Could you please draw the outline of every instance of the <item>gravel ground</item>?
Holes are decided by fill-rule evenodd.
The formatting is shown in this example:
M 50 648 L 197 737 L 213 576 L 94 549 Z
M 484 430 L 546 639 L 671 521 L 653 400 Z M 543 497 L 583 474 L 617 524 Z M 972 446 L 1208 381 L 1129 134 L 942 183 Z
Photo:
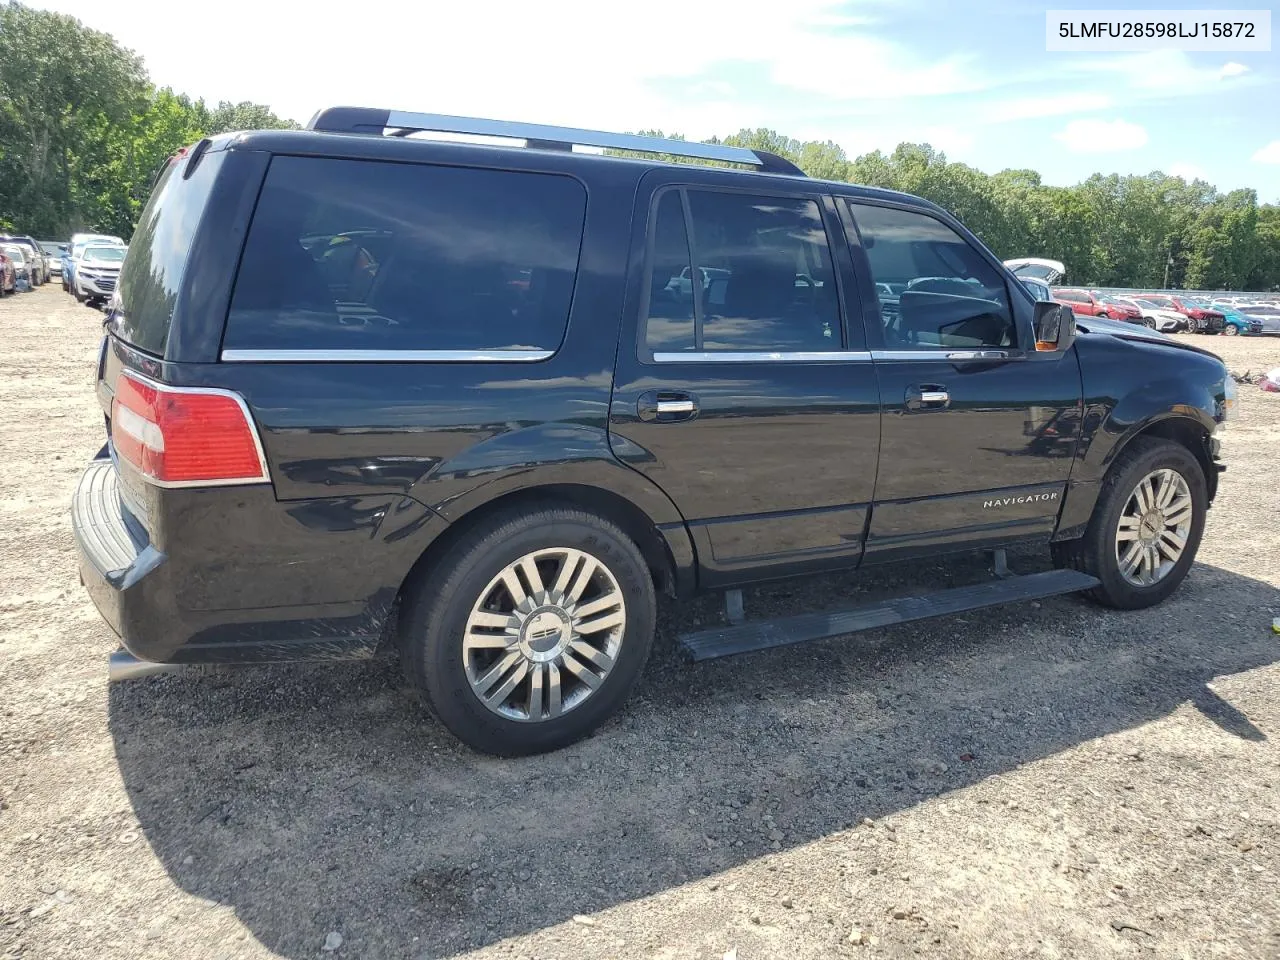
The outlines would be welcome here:
M 552 756 L 505 762 L 467 753 L 424 715 L 390 663 L 274 667 L 203 676 L 163 676 L 107 689 L 104 660 L 116 643 L 79 587 L 66 507 L 81 467 L 103 441 L 90 383 L 100 318 L 53 287 L 1 301 L 0 511 L 0 957 L 289 957 L 763 958 L 898 957 L 1280 957 L 1280 640 L 1268 627 L 1280 610 L 1280 396 L 1241 386 L 1243 413 L 1224 443 L 1230 463 L 1197 565 L 1176 597 L 1154 611 L 1118 615 L 1067 597 L 690 667 L 676 659 L 669 637 L 717 614 L 712 600 L 664 612 L 659 647 L 633 702 L 595 738 Z M 856 589 L 897 587 L 906 571 L 886 569 L 859 581 L 837 576 L 748 593 L 748 610 L 787 612 L 839 603 Z M 1220 352 L 1237 372 L 1280 366 L 1280 340 L 1195 340 Z M 909 573 L 944 580 L 951 567 Z M 1035 555 L 1016 558 L 1023 570 L 1044 562 Z

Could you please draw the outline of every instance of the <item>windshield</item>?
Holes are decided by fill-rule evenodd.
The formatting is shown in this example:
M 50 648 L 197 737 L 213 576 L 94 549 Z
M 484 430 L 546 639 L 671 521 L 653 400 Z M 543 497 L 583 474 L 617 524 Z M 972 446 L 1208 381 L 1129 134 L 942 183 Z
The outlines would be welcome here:
M 82 259 L 112 262 L 119 262 L 123 261 L 126 250 L 121 247 L 89 247 L 84 252 Z
M 4 251 L 16 264 L 21 265 L 25 263 L 25 260 L 22 249 L 14 245 L 4 247 Z
M 1157 304 L 1150 300 L 1144 299 L 1136 299 L 1132 301 L 1137 306 L 1150 309 L 1161 309 L 1160 305 Z

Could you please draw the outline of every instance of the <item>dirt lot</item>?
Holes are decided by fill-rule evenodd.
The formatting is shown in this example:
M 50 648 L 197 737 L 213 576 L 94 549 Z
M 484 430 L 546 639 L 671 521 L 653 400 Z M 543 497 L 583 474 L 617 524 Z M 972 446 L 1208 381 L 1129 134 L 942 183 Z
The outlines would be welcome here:
M 594 739 L 553 756 L 504 762 L 467 753 L 424 716 L 390 664 L 285 666 L 210 676 L 168 676 L 107 688 L 104 661 L 117 644 L 78 586 L 67 505 L 81 466 L 103 442 L 90 382 L 101 318 L 52 287 L 0 302 L 0 442 L 5 466 L 0 489 L 0 957 L 265 957 L 810 958 L 881 956 L 1280 958 L 1280 640 L 1268 627 L 1280 607 L 1280 397 L 1242 386 L 1243 416 L 1225 440 L 1229 466 L 1197 565 L 1176 598 L 1157 610 L 1123 616 L 1068 597 L 691 667 L 678 661 L 669 639 L 678 629 L 716 616 L 713 601 L 663 615 L 663 641 L 630 707 Z M 830 578 L 748 594 L 749 612 L 839 604 L 852 578 Z M 1219 338 L 1211 343 L 1236 371 L 1280 366 L 1280 342 Z M 886 570 L 872 580 L 891 586 L 905 571 Z

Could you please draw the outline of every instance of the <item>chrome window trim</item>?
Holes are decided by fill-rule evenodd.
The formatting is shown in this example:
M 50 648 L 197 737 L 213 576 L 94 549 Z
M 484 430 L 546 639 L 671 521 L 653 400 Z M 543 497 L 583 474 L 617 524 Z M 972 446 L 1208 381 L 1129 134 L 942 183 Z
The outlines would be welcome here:
M 802 351 L 760 352 L 732 351 L 682 351 L 678 352 L 653 352 L 652 357 L 654 363 L 700 363 L 704 362 L 739 363 L 783 362 L 869 362 L 873 353 L 864 351 Z
M 387 363 L 428 362 L 460 363 L 465 362 L 488 362 L 527 363 L 547 360 L 555 354 L 554 350 L 497 350 L 485 351 L 463 350 L 373 350 L 347 349 L 243 349 L 231 348 L 222 350 L 220 357 L 223 362 L 303 362 L 324 363 L 347 362 L 380 362 Z
M 871 350 L 871 357 L 877 361 L 913 361 L 924 360 L 953 362 L 975 360 L 994 360 L 1009 359 L 1014 355 L 1005 349 L 951 350 L 925 349 L 923 350 Z

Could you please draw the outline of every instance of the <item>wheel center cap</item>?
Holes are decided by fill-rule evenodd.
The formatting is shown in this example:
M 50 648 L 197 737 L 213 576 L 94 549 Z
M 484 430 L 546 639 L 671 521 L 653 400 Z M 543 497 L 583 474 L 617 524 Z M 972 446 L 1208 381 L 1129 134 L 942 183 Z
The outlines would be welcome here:
M 542 608 L 531 615 L 525 622 L 521 631 L 521 642 L 530 658 L 537 660 L 550 660 L 567 645 L 571 632 L 571 621 L 559 608 Z
M 1140 535 L 1144 541 L 1156 540 L 1164 526 L 1164 520 L 1162 515 L 1157 511 L 1151 511 L 1143 515 L 1140 525 Z

